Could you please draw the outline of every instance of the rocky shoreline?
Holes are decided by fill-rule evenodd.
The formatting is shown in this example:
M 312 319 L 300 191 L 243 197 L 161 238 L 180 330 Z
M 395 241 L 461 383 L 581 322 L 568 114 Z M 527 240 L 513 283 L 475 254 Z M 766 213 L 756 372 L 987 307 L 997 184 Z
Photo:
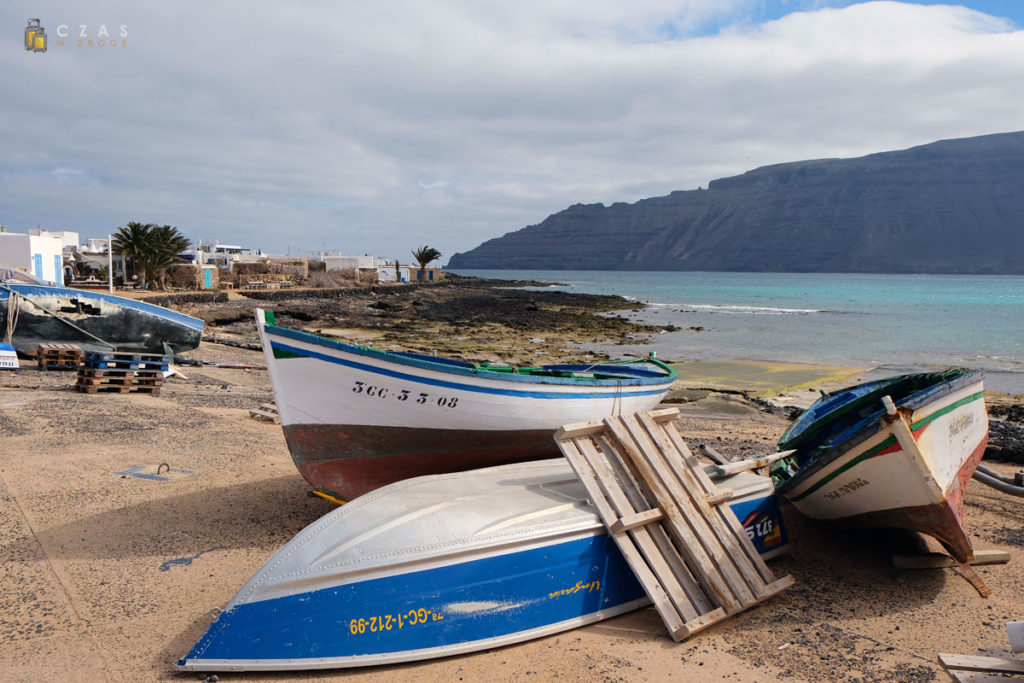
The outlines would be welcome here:
M 287 290 L 248 292 L 225 301 L 184 302 L 174 308 L 207 322 L 206 336 L 222 343 L 256 343 L 253 313 L 257 306 L 273 311 L 281 325 L 357 343 L 424 353 L 435 353 L 474 362 L 489 361 L 521 365 L 557 362 L 585 362 L 607 358 L 605 354 L 583 351 L 577 345 L 626 341 L 636 343 L 648 335 L 676 328 L 639 324 L 628 320 L 615 312 L 639 309 L 643 305 L 618 296 L 589 295 L 542 288 L 548 283 L 454 278 L 428 285 L 378 285 L 329 290 Z

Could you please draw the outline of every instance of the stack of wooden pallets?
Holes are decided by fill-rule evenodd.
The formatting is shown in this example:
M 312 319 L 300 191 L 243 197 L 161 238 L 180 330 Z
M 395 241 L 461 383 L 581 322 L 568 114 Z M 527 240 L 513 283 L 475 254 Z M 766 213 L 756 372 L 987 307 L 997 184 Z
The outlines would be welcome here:
M 82 349 L 77 345 L 65 343 L 45 343 L 39 345 L 37 352 L 38 367 L 43 370 L 58 370 L 77 369 L 82 361 Z
M 122 352 L 91 352 L 86 352 L 84 364 L 79 368 L 76 390 L 85 393 L 149 393 L 155 396 L 159 395 L 162 384 L 164 371 L 168 369 L 170 360 L 168 356 L 153 354 Z

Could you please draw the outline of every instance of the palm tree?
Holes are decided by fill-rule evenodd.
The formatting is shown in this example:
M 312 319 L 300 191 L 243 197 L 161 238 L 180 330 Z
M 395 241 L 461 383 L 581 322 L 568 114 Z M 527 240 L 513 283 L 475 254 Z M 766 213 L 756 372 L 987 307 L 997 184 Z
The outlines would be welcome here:
M 412 252 L 413 257 L 419 266 L 418 275 L 418 280 L 422 281 L 424 269 L 433 261 L 438 259 L 443 255 L 437 249 L 427 246 L 422 246 Z
M 112 240 L 113 253 L 118 254 L 126 259 L 125 268 L 126 281 L 129 276 L 128 265 L 131 264 L 131 272 L 134 276 L 135 266 L 141 254 L 145 253 L 148 247 L 149 241 L 150 226 L 137 222 L 128 222 L 125 227 L 118 228 Z
M 113 242 L 114 252 L 127 256 L 142 269 L 143 280 L 150 289 L 164 277 L 166 268 L 173 264 L 175 255 L 189 248 L 191 242 L 181 234 L 176 227 L 167 225 L 143 224 L 135 222 L 128 222 L 125 228 L 119 228 Z

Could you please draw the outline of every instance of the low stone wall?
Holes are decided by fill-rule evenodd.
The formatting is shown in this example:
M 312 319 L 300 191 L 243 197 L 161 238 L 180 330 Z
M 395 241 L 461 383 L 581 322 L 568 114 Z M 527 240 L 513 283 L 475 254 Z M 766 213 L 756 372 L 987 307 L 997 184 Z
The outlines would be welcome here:
M 222 303 L 228 301 L 228 296 L 226 292 L 191 292 L 189 293 L 180 293 L 148 297 L 139 300 L 144 302 L 166 307 L 191 303 Z
M 277 301 L 291 299 L 314 298 L 342 298 L 370 293 L 384 293 L 393 292 L 397 289 L 408 291 L 426 287 L 451 286 L 452 283 L 441 280 L 433 282 L 416 282 L 397 285 L 368 285 L 343 288 L 308 289 L 295 290 L 291 289 L 267 290 L 245 290 L 238 293 L 248 298 L 264 301 Z

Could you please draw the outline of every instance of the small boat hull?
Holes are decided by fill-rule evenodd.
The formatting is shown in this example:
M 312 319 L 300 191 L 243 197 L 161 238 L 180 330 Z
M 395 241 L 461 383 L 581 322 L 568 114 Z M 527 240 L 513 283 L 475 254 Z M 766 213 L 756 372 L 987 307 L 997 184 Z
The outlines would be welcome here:
M 333 511 L 304 530 L 278 552 L 250 579 L 176 668 L 203 671 L 317 669 L 387 664 L 460 654 L 525 641 L 602 620 L 648 604 L 648 600 L 565 459 L 558 459 L 406 480 L 375 491 Z M 738 493 L 730 504 L 766 557 L 783 552 L 788 543 L 769 480 L 745 472 L 722 483 Z
M 19 352 L 33 351 L 42 343 L 73 343 L 85 350 L 109 351 L 113 344 L 118 350 L 165 354 L 165 345 L 175 352 L 191 350 L 200 344 L 204 321 L 162 307 L 106 293 L 62 287 L 20 283 L 6 283 L 0 289 L 0 320 L 5 319 L 12 291 L 20 296 L 18 319 L 11 342 Z
M 984 452 L 989 432 L 983 393 L 983 376 L 981 372 L 952 371 L 894 378 L 835 393 L 819 402 L 826 413 L 815 420 L 815 405 L 802 424 L 796 424 L 779 442 L 780 451 L 796 446 L 797 453 L 773 467 L 779 493 L 791 501 L 799 511 L 813 518 L 853 525 L 904 528 L 934 536 L 957 560 L 968 561 L 974 554 L 962 521 L 963 492 Z M 888 418 L 878 397 L 903 391 L 893 397 L 899 414 Z M 854 408 L 839 418 L 829 413 L 849 405 Z
M 653 360 L 631 363 L 527 369 L 500 368 L 414 354 L 388 352 L 330 340 L 268 323 L 266 312 L 257 310 L 257 321 L 282 425 L 293 461 L 311 485 L 350 499 L 376 488 L 408 477 L 558 456 L 552 433 L 563 424 L 654 408 L 669 390 L 676 376 L 674 369 Z

